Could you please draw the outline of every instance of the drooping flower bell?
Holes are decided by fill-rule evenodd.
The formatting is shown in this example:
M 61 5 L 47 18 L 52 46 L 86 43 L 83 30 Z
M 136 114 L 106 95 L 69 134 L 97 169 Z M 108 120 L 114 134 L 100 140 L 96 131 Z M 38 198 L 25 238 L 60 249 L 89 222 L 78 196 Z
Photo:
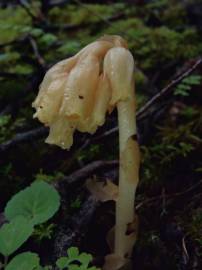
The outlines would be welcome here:
M 98 127 L 104 124 L 107 111 L 112 111 L 113 108 L 118 98 L 115 98 L 116 93 L 112 93 L 113 91 L 110 85 L 108 77 L 103 70 L 103 64 L 106 53 L 111 49 L 115 47 L 127 47 L 126 43 L 120 36 L 105 36 L 100 39 L 88 45 L 74 56 L 65 60 L 61 61 L 53 66 L 46 74 L 43 81 L 40 86 L 40 90 L 36 99 L 33 103 L 33 107 L 37 110 L 33 117 L 36 117 L 43 123 L 50 128 L 49 136 L 46 140 L 46 143 L 55 144 L 65 149 L 69 149 L 73 142 L 73 134 L 75 130 L 83 132 L 94 133 Z

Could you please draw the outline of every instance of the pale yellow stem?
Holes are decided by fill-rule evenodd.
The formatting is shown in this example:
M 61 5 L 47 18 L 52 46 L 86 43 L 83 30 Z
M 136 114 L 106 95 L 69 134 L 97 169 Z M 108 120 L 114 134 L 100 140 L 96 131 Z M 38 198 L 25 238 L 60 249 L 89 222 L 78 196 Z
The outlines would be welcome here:
M 136 188 L 138 183 L 139 157 L 139 150 L 136 139 L 136 133 L 135 106 L 135 102 L 134 89 L 131 85 L 130 94 L 128 99 L 124 101 L 120 101 L 117 106 L 118 111 L 119 133 L 120 160 L 119 175 L 119 194 L 118 199 L 116 205 L 116 214 L 115 237 L 115 254 L 121 257 L 129 256 L 132 250 L 135 240 L 136 236 L 136 232 L 127 233 L 127 229 L 134 221 L 134 217 L 135 213 L 134 208 L 134 204 Z

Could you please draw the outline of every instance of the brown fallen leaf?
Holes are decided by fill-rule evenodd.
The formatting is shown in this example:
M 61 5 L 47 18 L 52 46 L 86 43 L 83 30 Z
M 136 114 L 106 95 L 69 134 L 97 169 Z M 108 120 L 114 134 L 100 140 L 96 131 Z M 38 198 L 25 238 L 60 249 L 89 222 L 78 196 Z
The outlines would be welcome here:
M 86 186 L 87 188 L 96 199 L 102 202 L 105 202 L 111 200 L 116 201 L 118 196 L 118 186 L 113 183 L 108 179 L 104 182 L 98 181 L 98 180 L 94 178 L 92 179 L 88 179 L 86 182 Z

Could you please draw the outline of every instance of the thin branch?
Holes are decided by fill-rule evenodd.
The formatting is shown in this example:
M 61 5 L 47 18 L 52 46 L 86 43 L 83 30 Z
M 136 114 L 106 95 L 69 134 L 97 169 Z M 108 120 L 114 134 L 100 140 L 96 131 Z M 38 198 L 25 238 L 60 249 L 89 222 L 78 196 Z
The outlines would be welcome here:
M 118 165 L 118 161 L 116 160 L 107 161 L 103 160 L 99 160 L 88 164 L 82 168 L 65 177 L 61 180 L 60 179 L 60 183 L 62 182 L 66 182 L 69 184 L 75 183 L 76 182 L 80 180 L 80 179 L 84 179 L 90 175 L 97 170 L 106 167 L 113 167 L 117 165 Z
M 118 127 L 115 127 L 111 129 L 107 131 L 106 131 L 102 134 L 93 138 L 92 137 L 92 141 L 99 141 L 99 140 L 109 136 L 112 134 L 116 133 L 118 131 Z
M 108 18 L 103 17 L 103 16 L 98 13 L 94 11 L 87 5 L 83 3 L 79 0 L 74 0 L 74 2 L 83 7 L 87 10 L 93 15 L 100 19 L 101 21 L 110 26 L 112 26 L 112 25 Z
M 187 189 L 181 192 L 179 192 L 171 194 L 162 194 L 158 196 L 152 197 L 145 200 L 136 205 L 136 210 L 137 210 L 143 206 L 154 202 L 158 200 L 165 199 L 166 199 L 182 196 L 190 192 L 199 187 L 202 183 L 202 178 L 201 180 Z
M 186 265 L 187 265 L 190 258 L 189 253 L 188 253 L 185 241 L 185 237 L 183 237 L 182 240 L 182 247 L 183 255 L 184 263 L 186 263 Z
M 21 79 L 22 77 L 26 77 L 29 75 L 25 74 L 16 73 L 4 72 L 0 72 L 0 77 L 4 78 L 15 79 Z
M 56 31 L 60 30 L 67 31 L 74 31 L 82 28 L 89 27 L 90 23 L 87 23 L 83 22 L 79 24 L 48 24 L 40 26 L 45 30 L 48 31 Z M 120 13 L 113 16 L 111 16 L 105 19 L 107 22 L 108 25 L 110 22 L 118 20 L 124 17 L 124 13 Z M 99 24 L 100 24 L 100 21 L 96 22 L 92 25 L 95 27 Z M 113 24 L 109 24 L 111 25 L 112 28 L 113 26 Z M 123 35 L 125 33 L 119 33 Z
M 85 4 L 78 0 L 73 1 L 87 10 L 93 15 L 100 19 L 100 21 L 94 22 L 93 26 L 96 28 L 96 26 L 100 24 L 100 22 L 104 23 L 113 28 L 114 26 L 111 22 L 124 18 L 125 16 L 124 12 L 121 12 L 114 15 L 108 17 L 104 17 L 98 13 L 93 11 L 89 6 Z M 64 31 L 71 31 L 76 30 L 82 28 L 89 27 L 90 23 L 88 21 L 87 23 L 83 22 L 79 24 L 59 24 L 61 25 L 51 24 L 50 23 L 41 26 L 44 30 L 53 31 L 63 30 Z M 126 35 L 125 32 L 120 32 L 119 30 L 119 34 L 123 35 L 122 36 Z M 50 2 L 50 6 L 52 5 Z
M 45 66 L 45 61 L 42 56 L 41 56 L 36 42 L 33 37 L 29 36 L 28 35 L 28 40 L 29 40 L 34 53 L 36 59 L 40 66 L 42 66 L 43 69 Z
M 148 112 L 149 109 L 156 103 L 161 99 L 167 95 L 170 91 L 171 90 L 179 84 L 182 80 L 190 75 L 202 62 L 202 58 L 199 58 L 190 68 L 180 75 L 175 79 L 174 79 L 165 87 L 161 90 L 146 103 L 137 113 L 137 118 L 138 120 L 141 119 L 144 113 Z
M 4 143 L 0 144 L 0 152 L 4 152 L 10 148 L 15 146 L 19 144 L 20 143 L 31 142 L 29 141 L 35 140 L 42 137 L 43 136 L 48 133 L 48 131 L 45 127 L 42 127 L 38 128 L 31 130 L 27 132 L 21 133 L 16 134 L 13 139 L 10 140 Z
M 19 3 L 21 6 L 33 20 L 36 20 L 37 19 L 35 15 L 31 12 L 28 5 L 26 1 L 22 0 L 19 0 Z

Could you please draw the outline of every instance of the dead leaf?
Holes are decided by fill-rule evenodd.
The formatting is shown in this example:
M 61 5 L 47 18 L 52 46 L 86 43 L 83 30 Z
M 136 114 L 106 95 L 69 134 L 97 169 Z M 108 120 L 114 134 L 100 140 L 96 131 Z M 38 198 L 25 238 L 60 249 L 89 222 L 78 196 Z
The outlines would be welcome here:
M 106 202 L 107 201 L 112 200 L 116 201 L 118 196 L 118 186 L 113 183 L 108 179 L 107 178 L 106 182 L 101 182 L 95 179 L 88 179 L 86 183 L 86 186 L 87 188 L 96 199 L 102 202 Z

